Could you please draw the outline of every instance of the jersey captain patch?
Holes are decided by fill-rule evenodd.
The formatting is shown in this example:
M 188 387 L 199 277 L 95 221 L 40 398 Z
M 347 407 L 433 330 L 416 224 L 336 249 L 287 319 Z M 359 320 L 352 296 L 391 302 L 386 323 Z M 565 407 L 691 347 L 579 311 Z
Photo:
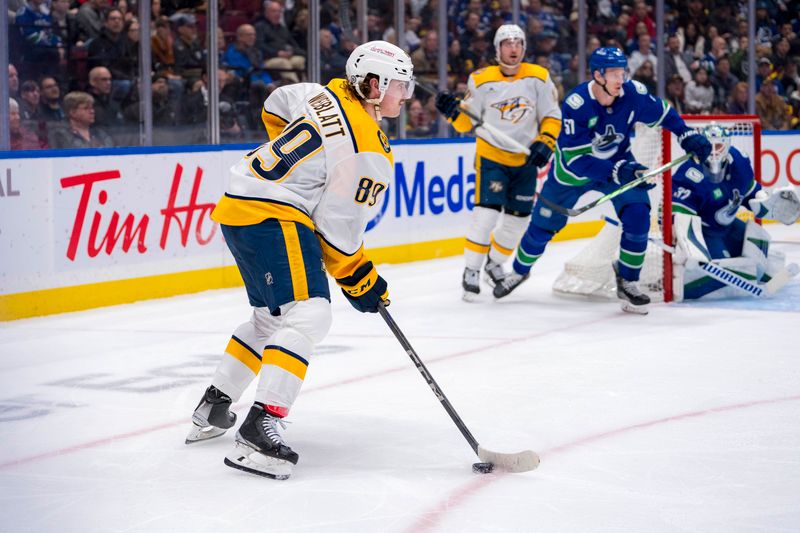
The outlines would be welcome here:
M 533 111 L 533 105 L 525 96 L 517 96 L 492 104 L 491 107 L 497 109 L 501 114 L 501 119 L 509 121 L 515 124 L 523 118 L 528 111 Z

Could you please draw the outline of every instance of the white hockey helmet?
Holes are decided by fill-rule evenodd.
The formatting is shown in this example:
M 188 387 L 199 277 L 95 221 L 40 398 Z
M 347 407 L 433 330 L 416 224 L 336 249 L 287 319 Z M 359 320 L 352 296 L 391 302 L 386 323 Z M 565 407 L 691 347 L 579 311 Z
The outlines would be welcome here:
M 500 62 L 500 46 L 503 41 L 508 40 L 517 40 L 521 41 L 524 56 L 526 45 L 526 38 L 525 33 L 517 24 L 504 24 L 498 28 L 495 34 L 493 42 L 496 54 L 496 58 L 499 64 Z
M 411 99 L 414 89 L 413 66 L 411 60 L 407 53 L 400 48 L 390 43 L 383 41 L 371 41 L 356 47 L 350 55 L 346 64 L 346 70 L 347 80 L 359 96 L 368 102 L 377 105 L 382 101 L 392 80 L 397 80 L 405 91 L 404 99 Z M 362 83 L 370 73 L 377 76 L 380 93 L 380 99 L 368 99 L 361 89 Z
M 712 182 L 717 183 L 723 180 L 728 161 L 728 157 L 731 144 L 731 137 L 729 131 L 715 122 L 712 122 L 704 128 L 702 132 L 712 145 L 712 151 L 710 155 L 704 163 L 710 173 Z

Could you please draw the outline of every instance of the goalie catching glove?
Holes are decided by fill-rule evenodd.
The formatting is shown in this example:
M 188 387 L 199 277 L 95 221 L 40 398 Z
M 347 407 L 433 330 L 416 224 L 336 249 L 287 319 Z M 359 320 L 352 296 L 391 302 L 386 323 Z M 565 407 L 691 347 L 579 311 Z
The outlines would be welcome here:
M 388 296 L 388 284 L 378 273 L 370 260 L 356 270 L 352 275 L 345 278 L 337 279 L 343 293 L 353 307 L 361 313 L 378 313 L 378 303 L 382 301 L 387 306 L 389 305 Z
M 545 166 L 549 160 L 553 152 L 557 140 L 551 135 L 547 133 L 541 133 L 530 146 L 530 153 L 526 161 L 526 165 L 533 166 L 541 168 Z
M 770 193 L 761 189 L 752 200 L 749 201 L 750 208 L 757 218 L 766 218 L 778 221 L 786 225 L 794 224 L 800 217 L 800 200 L 796 192 L 792 186 L 779 188 Z

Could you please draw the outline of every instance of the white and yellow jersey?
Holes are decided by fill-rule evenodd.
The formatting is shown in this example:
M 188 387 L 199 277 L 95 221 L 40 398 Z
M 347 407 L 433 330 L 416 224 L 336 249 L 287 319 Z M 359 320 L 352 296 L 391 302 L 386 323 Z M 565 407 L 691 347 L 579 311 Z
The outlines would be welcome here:
M 357 99 L 346 90 L 346 80 L 334 79 L 326 86 L 310 83 L 293 84 L 275 90 L 265 102 L 262 117 L 271 140 L 252 151 L 232 167 L 225 194 L 212 214 L 212 219 L 223 224 L 237 226 L 256 224 L 269 218 L 299 222 L 316 231 L 320 239 L 328 272 L 337 279 L 347 277 L 367 261 L 363 249 L 363 237 L 368 221 L 375 216 L 393 175 L 393 156 L 387 138 Z
M 528 146 L 541 134 L 550 135 L 553 146 L 561 128 L 561 112 L 558 102 L 557 90 L 547 70 L 539 65 L 522 63 L 515 76 L 505 76 L 498 66 L 490 66 L 472 73 L 468 81 L 468 91 L 461 104 L 482 117 L 483 121 L 497 128 L 519 143 Z M 501 139 L 496 139 L 490 132 L 478 127 L 476 131 L 477 138 L 476 155 L 507 166 L 520 166 L 525 163 L 526 155 L 514 152 L 514 148 L 505 145 Z M 461 113 L 452 124 L 457 131 L 464 132 L 469 131 L 474 127 L 467 114 Z

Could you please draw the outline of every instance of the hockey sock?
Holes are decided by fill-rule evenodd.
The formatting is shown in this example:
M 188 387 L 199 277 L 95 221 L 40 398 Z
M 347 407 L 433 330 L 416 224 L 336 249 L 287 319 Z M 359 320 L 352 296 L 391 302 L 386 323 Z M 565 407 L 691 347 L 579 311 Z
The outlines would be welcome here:
M 630 204 L 624 208 L 619 215 L 622 223 L 622 232 L 620 241 L 619 272 L 623 279 L 630 281 L 638 281 L 644 263 L 648 239 L 650 208 L 645 204 Z
M 513 252 L 515 247 L 528 226 L 530 220 L 530 216 L 517 216 L 507 213 L 503 213 L 499 226 L 494 232 L 491 239 L 491 247 L 489 251 L 489 259 L 498 264 L 503 264 Z
M 528 274 L 533 265 L 542 255 L 548 242 L 553 238 L 554 233 L 538 226 L 531 225 L 523 236 L 517 251 L 513 264 L 514 271 L 522 275 Z
M 470 226 L 467 231 L 464 252 L 465 264 L 468 269 L 479 270 L 482 266 L 486 256 L 490 249 L 490 236 L 492 231 L 495 226 L 500 215 L 499 207 L 493 207 L 475 206 L 473 212 Z

